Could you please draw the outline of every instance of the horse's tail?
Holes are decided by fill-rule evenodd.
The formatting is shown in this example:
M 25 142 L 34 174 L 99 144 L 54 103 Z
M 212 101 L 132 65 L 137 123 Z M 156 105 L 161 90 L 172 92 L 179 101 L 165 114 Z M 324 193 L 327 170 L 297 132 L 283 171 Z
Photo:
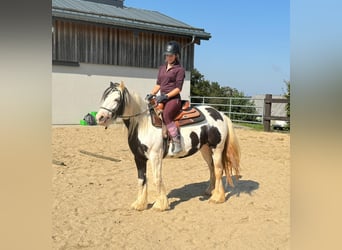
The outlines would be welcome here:
M 226 178 L 230 186 L 234 187 L 234 184 L 232 180 L 233 172 L 233 168 L 235 173 L 235 177 L 237 180 L 240 176 L 240 148 L 239 144 L 238 139 L 235 133 L 232 122 L 229 117 L 225 116 L 224 116 L 226 120 L 228 127 L 228 133 L 225 144 L 224 149 L 222 153 L 222 158 L 223 168 L 225 172 Z

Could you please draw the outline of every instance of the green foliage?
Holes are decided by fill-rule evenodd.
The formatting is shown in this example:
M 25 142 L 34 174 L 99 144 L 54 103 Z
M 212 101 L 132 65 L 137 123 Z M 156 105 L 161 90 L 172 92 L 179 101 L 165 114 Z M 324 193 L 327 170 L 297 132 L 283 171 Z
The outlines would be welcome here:
M 284 81 L 284 82 L 286 85 L 286 93 L 284 95 L 289 101 L 290 99 L 290 81 Z M 287 117 L 290 117 L 290 103 L 291 102 L 287 103 L 285 108 L 286 110 Z
M 191 73 L 191 85 L 190 92 L 191 96 L 210 97 L 223 97 L 221 98 L 192 98 L 192 103 L 205 103 L 214 107 L 223 112 L 230 113 L 230 119 L 236 120 L 255 121 L 256 116 L 248 114 L 256 114 L 256 111 L 254 102 L 247 99 L 230 99 L 227 97 L 241 98 L 245 97 L 244 93 L 237 90 L 237 89 L 226 86 L 220 86 L 218 82 L 211 82 L 205 79 L 203 75 L 196 69 L 193 69 Z M 238 113 L 240 114 L 233 114 Z
M 193 69 L 191 73 L 191 95 L 194 96 L 209 96 L 210 92 L 210 82 L 204 79 L 204 77 L 197 69 Z

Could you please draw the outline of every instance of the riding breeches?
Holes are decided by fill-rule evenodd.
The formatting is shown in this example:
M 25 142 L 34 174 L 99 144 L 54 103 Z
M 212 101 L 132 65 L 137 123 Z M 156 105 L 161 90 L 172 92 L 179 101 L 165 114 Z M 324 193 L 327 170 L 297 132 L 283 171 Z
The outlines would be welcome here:
M 181 101 L 179 98 L 175 98 L 167 101 L 164 105 L 163 115 L 163 119 L 166 125 L 170 124 L 179 113 L 181 109 Z

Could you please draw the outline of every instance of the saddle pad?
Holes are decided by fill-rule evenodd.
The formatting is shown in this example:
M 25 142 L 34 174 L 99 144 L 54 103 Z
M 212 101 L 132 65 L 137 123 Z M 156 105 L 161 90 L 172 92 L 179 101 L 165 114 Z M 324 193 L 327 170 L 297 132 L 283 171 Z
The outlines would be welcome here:
M 201 111 L 196 108 L 197 107 L 192 107 L 185 111 L 183 110 L 174 120 L 177 125 L 182 126 L 188 125 L 200 122 L 204 120 L 205 118 Z M 151 118 L 153 126 L 157 127 L 161 127 L 162 126 L 162 122 L 161 120 L 156 114 L 154 110 L 151 110 L 150 115 L 151 113 Z

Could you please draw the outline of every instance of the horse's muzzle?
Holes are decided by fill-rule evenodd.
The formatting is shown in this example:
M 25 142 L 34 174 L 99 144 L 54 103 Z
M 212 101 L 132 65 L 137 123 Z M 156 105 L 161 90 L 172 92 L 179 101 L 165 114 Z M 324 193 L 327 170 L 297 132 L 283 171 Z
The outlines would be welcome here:
M 107 114 L 107 116 L 101 112 L 102 113 L 98 113 L 96 116 L 96 120 L 98 125 L 105 125 L 109 119 L 110 118 Z

